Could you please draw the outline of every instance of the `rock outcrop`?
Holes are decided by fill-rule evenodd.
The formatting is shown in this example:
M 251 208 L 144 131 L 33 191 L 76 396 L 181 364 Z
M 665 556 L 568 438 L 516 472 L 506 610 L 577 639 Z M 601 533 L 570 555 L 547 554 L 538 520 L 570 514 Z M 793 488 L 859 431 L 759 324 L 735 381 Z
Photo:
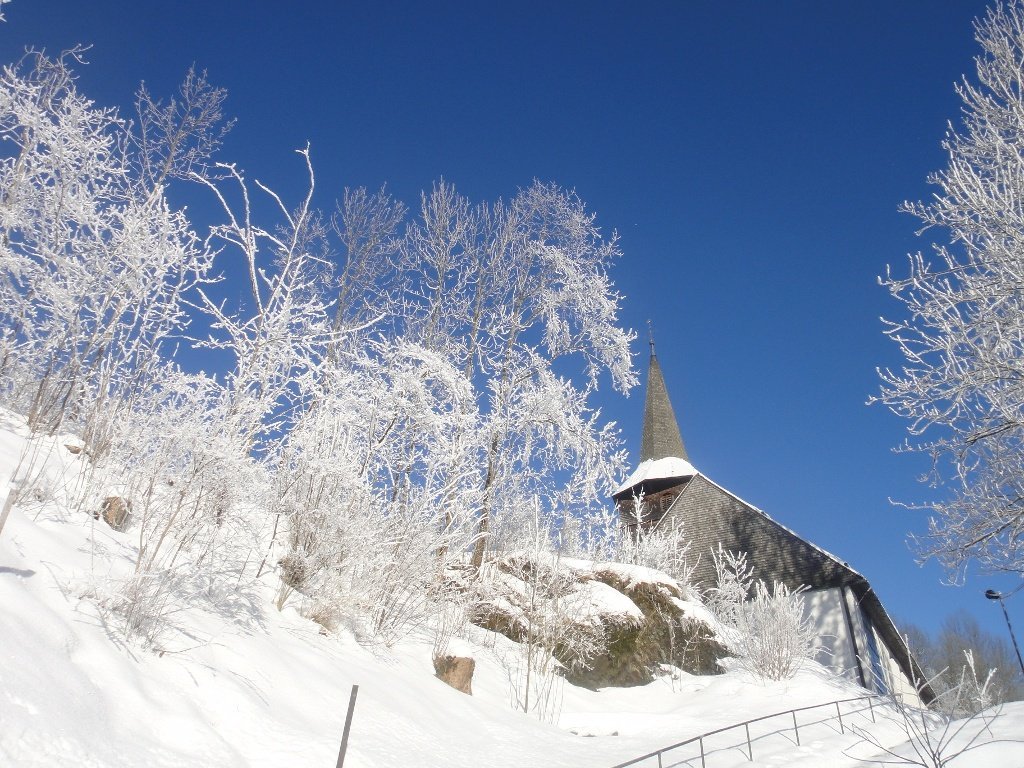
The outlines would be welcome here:
M 433 663 L 436 677 L 455 689 L 465 694 L 472 695 L 472 680 L 475 667 L 475 660 L 471 657 L 445 653 L 433 656 Z
M 130 502 L 121 496 L 110 496 L 105 498 L 101 504 L 99 512 L 94 514 L 95 518 L 104 520 L 112 529 L 119 531 L 123 531 L 127 526 L 130 516 Z
M 516 552 L 503 554 L 484 566 L 475 579 L 464 572 L 451 574 L 462 590 L 473 592 L 471 620 L 478 625 L 499 633 L 517 642 L 541 642 L 562 664 L 566 677 L 575 684 L 593 687 L 642 685 L 653 680 L 661 664 L 670 664 L 697 675 L 718 672 L 717 660 L 727 654 L 715 638 L 715 622 L 700 601 L 688 595 L 686 588 L 664 573 L 640 566 L 595 562 Z

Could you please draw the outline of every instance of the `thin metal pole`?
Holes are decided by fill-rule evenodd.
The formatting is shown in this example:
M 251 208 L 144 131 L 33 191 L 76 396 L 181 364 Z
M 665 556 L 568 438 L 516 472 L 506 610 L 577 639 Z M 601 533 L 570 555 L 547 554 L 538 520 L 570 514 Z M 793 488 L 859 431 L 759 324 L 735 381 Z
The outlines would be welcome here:
M 749 728 L 749 723 L 745 724 L 746 737 L 748 745 L 748 755 L 751 762 L 753 761 L 752 750 L 752 745 L 750 737 Z
M 700 751 L 701 763 L 702 768 L 706 768 L 705 757 L 705 753 L 704 749 L 703 738 L 699 738 Z
M 1021 653 L 1016 640 L 1004 602 L 1002 597 L 1000 597 L 999 602 L 1003 612 L 1018 660 L 1022 673 L 1024 673 L 1024 660 L 1022 660 Z
M 872 722 L 875 723 L 876 721 L 874 712 L 873 707 L 872 699 L 870 698 L 868 699 L 869 709 L 871 714 Z
M 347 714 L 338 758 L 336 768 L 343 768 L 354 710 L 358 691 L 358 685 L 353 685 L 351 691 Z
M 663 768 L 662 757 L 662 753 L 659 751 L 657 754 L 658 764 L 658 768 Z
M 841 733 L 845 733 L 845 729 L 843 724 L 840 706 L 838 701 L 836 703 L 837 715 L 841 729 Z
M 791 712 L 793 721 L 794 729 L 796 740 L 797 745 L 800 746 L 800 740 L 797 721 L 796 712 Z

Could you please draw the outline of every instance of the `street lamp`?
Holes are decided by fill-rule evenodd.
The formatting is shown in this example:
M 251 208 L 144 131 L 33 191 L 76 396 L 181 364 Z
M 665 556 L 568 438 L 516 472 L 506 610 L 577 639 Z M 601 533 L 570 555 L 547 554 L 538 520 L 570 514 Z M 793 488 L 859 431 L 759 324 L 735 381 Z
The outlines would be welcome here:
M 1024 675 L 1024 661 L 1021 657 L 1021 653 L 1016 640 L 1008 614 L 1005 607 L 1004 599 L 1011 596 L 1021 589 L 1024 585 L 1023 583 L 1007 594 L 1005 594 L 993 589 L 989 589 L 985 591 L 985 597 L 990 600 L 998 600 L 1003 612 L 1022 673 Z

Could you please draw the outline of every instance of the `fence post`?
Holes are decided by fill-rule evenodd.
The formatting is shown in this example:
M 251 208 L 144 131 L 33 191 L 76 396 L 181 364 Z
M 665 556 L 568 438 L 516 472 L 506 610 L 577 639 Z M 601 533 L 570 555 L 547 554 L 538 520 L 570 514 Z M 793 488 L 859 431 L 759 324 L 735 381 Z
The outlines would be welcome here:
M 838 700 L 835 704 L 837 712 L 838 720 L 840 725 L 841 733 L 845 734 L 845 730 L 842 718 L 840 706 Z
M 795 736 L 797 745 L 800 746 L 800 740 L 797 721 L 796 713 L 797 712 L 793 711 L 791 712 L 792 716 Z
M 872 722 L 874 723 L 876 722 L 875 715 L 873 709 L 873 703 L 871 698 L 868 699 L 869 709 L 871 714 Z
M 358 691 L 358 685 L 353 685 L 351 691 L 349 703 L 336 768 L 343 768 L 354 710 Z
M 661 751 L 657 752 L 658 768 L 663 768 L 662 755 Z
M 748 746 L 748 756 L 750 761 L 753 762 L 752 749 L 752 745 L 750 737 L 749 728 L 749 722 L 744 724 Z
M 12 508 L 18 499 L 19 493 L 21 489 L 21 482 L 12 478 L 9 483 L 9 487 L 5 502 L 0 513 L 0 533 L 2 533 L 5 524 Z
M 700 749 L 701 763 L 702 768 L 706 768 L 705 758 L 705 754 L 703 740 L 702 736 L 699 740 Z

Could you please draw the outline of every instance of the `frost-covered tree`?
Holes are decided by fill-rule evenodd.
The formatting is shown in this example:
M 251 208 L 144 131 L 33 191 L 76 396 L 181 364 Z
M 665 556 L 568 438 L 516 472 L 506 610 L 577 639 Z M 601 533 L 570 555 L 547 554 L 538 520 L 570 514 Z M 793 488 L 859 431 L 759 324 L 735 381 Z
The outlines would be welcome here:
M 961 704 L 957 695 L 946 693 L 951 691 L 962 692 L 967 662 L 964 652 L 970 653 L 971 663 L 983 679 L 989 680 L 987 689 L 993 704 L 1017 700 L 1024 698 L 1024 684 L 1016 657 L 1005 640 L 982 629 L 976 620 L 968 614 L 962 612 L 946 617 L 934 639 L 914 624 L 903 626 L 908 642 L 938 698 L 939 706 L 944 706 L 947 714 L 958 715 L 963 711 L 955 709 Z
M 390 643 L 417 619 L 438 568 L 437 556 L 464 532 L 461 493 L 468 477 L 465 441 L 452 433 L 476 434 L 464 426 L 465 404 L 472 402 L 459 371 L 434 352 L 394 337 L 390 316 L 387 256 L 394 253 L 393 232 L 404 210 L 381 193 L 347 192 L 334 222 L 328 223 L 312 205 L 315 177 L 308 148 L 300 151 L 310 180 L 304 198 L 294 209 L 259 181 L 250 181 L 239 168 L 224 163 L 190 177 L 207 186 L 224 211 L 224 221 L 209 232 L 223 259 L 239 259 L 247 290 L 234 305 L 201 286 L 196 292 L 210 332 L 198 344 L 221 352 L 231 365 L 224 382 L 226 410 L 222 429 L 235 437 L 236 450 L 259 461 L 271 478 L 263 509 L 272 521 L 270 541 L 255 574 L 280 565 L 282 584 L 278 606 L 296 589 L 311 601 L 311 612 L 328 626 L 344 610 L 367 616 L 370 633 Z M 278 220 L 268 220 L 255 201 L 257 195 L 272 202 Z M 331 234 L 341 239 L 336 259 Z
M 636 382 L 628 346 L 632 336 L 617 325 L 618 299 L 606 272 L 619 253 L 615 236 L 604 239 L 579 197 L 554 185 L 535 183 L 509 201 L 475 206 L 442 182 L 423 198 L 419 219 L 408 229 L 400 250 L 402 334 L 452 361 L 472 384 L 479 418 L 481 501 L 476 513 L 479 535 L 472 560 L 479 566 L 488 547 L 511 545 L 535 497 L 543 500 L 546 509 L 563 514 L 595 504 L 623 462 L 614 428 L 600 423 L 588 400 L 603 372 L 609 372 L 613 386 L 625 392 Z M 575 360 L 583 379 L 577 383 L 566 377 Z
M 276 463 L 278 514 L 287 538 L 281 569 L 286 583 L 316 600 L 324 611 L 349 606 L 369 615 L 369 631 L 389 642 L 416 621 L 451 552 L 456 558 L 470 542 L 472 513 L 478 505 L 479 483 L 472 471 L 474 454 L 474 414 L 463 407 L 472 394 L 460 372 L 438 355 L 414 344 L 379 340 L 330 369 L 317 402 L 306 409 L 287 435 Z
M 401 227 L 406 222 L 407 210 L 404 204 L 391 198 L 384 189 L 372 194 L 363 188 L 345 189 L 330 223 L 331 230 L 336 236 L 338 247 L 332 260 L 335 264 L 334 331 L 339 333 L 348 328 L 359 328 L 384 321 L 395 304 L 397 261 Z
M 219 164 L 214 168 L 224 179 L 211 179 L 193 172 L 192 178 L 208 187 L 221 205 L 225 221 L 212 227 L 208 236 L 210 247 L 224 248 L 221 259 L 241 259 L 230 266 L 246 275 L 244 297 L 232 306 L 198 287 L 199 306 L 208 319 L 209 334 L 196 343 L 223 353 L 229 367 L 226 386 L 232 397 L 231 427 L 250 450 L 266 456 L 275 442 L 285 435 L 317 385 L 318 369 L 335 334 L 331 326 L 329 285 L 333 273 L 326 257 L 325 226 L 319 213 L 312 205 L 315 178 L 308 148 L 299 152 L 305 163 L 309 181 L 304 199 L 292 209 L 274 192 L 256 180 L 254 187 L 276 207 L 281 218 L 268 224 L 254 216 L 251 186 L 243 172 L 233 165 Z
M 142 84 L 136 94 L 135 106 L 137 121 L 131 133 L 131 140 L 136 150 L 135 156 L 139 179 L 152 190 L 172 179 L 186 179 L 194 175 L 207 176 L 210 171 L 211 158 L 221 146 L 224 138 L 235 122 L 224 118 L 223 107 L 228 94 L 225 89 L 213 86 L 209 81 L 205 71 L 198 72 L 193 65 L 182 82 L 177 96 L 166 99 L 157 98 Z
M 125 402 L 145 387 L 161 355 L 160 344 L 188 324 L 184 295 L 204 280 L 212 258 L 193 233 L 185 216 L 167 203 L 160 180 L 140 178 L 129 126 L 114 111 L 98 108 L 77 90 L 70 65 L 79 51 L 72 51 L 55 60 L 35 52 L 0 73 L 0 269 L 0 389 L 8 401 L 26 412 L 34 428 L 56 431 L 66 420 L 85 432 L 94 453 L 101 450 L 104 436 L 89 434 L 91 415 L 102 409 Z
M 918 539 L 922 556 L 936 558 L 956 577 L 971 558 L 987 569 L 1024 572 L 1024 256 L 1024 23 L 1024 7 L 1017 1 L 995 5 L 974 27 L 983 52 L 976 58 L 976 80 L 966 79 L 956 88 L 963 102 L 962 123 L 950 125 L 943 145 L 948 153 L 948 166 L 928 179 L 937 188 L 931 200 L 903 206 L 938 238 L 930 255 L 911 255 L 906 277 L 889 272 L 882 282 L 906 311 L 903 318 L 887 322 L 886 334 L 897 343 L 906 361 L 901 370 L 883 370 L 880 401 L 910 422 L 909 431 L 921 441 L 906 448 L 932 455 L 930 482 L 949 487 L 949 497 L 923 505 L 932 512 L 928 533 Z

